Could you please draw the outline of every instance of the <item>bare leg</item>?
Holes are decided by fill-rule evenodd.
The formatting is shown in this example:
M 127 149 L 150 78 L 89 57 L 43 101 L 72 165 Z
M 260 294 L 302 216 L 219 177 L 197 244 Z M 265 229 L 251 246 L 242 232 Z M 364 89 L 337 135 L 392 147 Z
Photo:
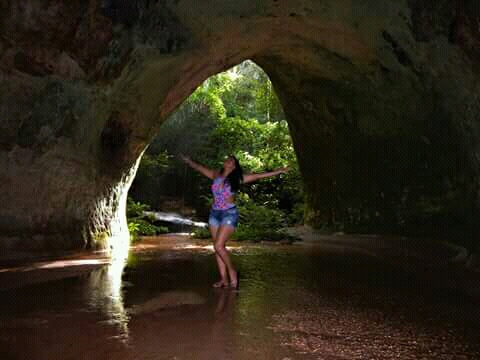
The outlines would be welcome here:
M 213 287 L 224 287 L 228 286 L 227 268 L 225 264 L 219 255 L 215 251 L 215 256 L 217 264 L 221 279 L 217 282 L 213 284 Z M 214 245 L 216 242 L 216 240 L 218 232 L 218 227 L 212 226 L 210 226 L 210 231 Z
M 229 276 L 231 281 L 231 286 L 235 288 L 237 287 L 238 280 L 237 276 L 237 272 L 234 268 L 227 251 L 225 245 L 228 240 L 233 232 L 234 232 L 235 228 L 231 226 L 220 226 L 217 232 L 215 241 L 214 246 L 216 254 L 220 257 L 226 267 Z

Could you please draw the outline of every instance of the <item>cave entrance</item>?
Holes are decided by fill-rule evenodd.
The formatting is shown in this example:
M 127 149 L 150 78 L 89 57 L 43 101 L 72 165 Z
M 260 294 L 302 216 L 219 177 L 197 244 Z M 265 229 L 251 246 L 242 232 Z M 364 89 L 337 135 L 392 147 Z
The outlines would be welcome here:
M 250 211 L 263 215 L 258 226 L 263 227 L 268 222 L 268 228 L 303 223 L 303 191 L 295 153 L 284 111 L 268 75 L 254 61 L 246 60 L 238 65 L 208 78 L 167 118 L 143 155 L 134 181 L 130 190 L 128 216 L 130 222 L 148 221 L 148 218 L 142 217 L 140 211 L 147 208 L 160 214 L 176 213 L 195 221 L 205 221 L 210 205 L 210 180 L 185 166 L 178 156 L 182 153 L 211 168 L 221 167 L 224 157 L 229 154 L 235 154 L 246 172 L 262 172 L 285 166 L 290 168 L 288 175 L 262 180 L 252 185 L 244 185 L 236 199 L 244 209 L 246 222 Z M 148 233 L 166 231 L 164 222 L 157 222 L 144 230 Z M 179 230 L 177 226 L 172 226 L 173 230 Z

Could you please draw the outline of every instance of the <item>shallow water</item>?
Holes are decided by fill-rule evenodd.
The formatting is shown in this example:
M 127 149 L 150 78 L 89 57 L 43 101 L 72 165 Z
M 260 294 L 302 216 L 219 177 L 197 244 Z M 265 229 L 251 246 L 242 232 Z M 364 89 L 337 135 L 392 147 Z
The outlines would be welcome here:
M 210 287 L 217 277 L 212 251 L 207 242 L 190 242 L 183 239 L 151 239 L 131 252 L 127 262 L 117 261 L 94 270 L 63 279 L 10 288 L 4 283 L 0 296 L 0 359 L 83 359 L 473 359 L 480 358 L 480 317 L 477 298 L 454 286 L 455 282 L 440 268 L 433 270 L 393 265 L 358 252 L 335 251 L 312 245 L 248 245 L 231 247 L 233 258 L 241 273 L 241 288 L 239 292 Z

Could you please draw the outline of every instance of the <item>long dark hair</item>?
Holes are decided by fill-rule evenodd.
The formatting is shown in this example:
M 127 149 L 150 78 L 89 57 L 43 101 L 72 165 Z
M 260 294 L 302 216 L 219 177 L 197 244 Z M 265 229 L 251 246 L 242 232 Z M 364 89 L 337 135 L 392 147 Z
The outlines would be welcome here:
M 243 170 L 240 164 L 238 159 L 233 155 L 229 155 L 229 157 L 233 159 L 235 163 L 235 167 L 233 171 L 226 177 L 225 181 L 227 181 L 230 185 L 231 189 L 233 192 L 237 192 L 239 190 L 240 186 L 243 181 Z M 221 173 L 223 173 L 223 168 L 222 166 Z

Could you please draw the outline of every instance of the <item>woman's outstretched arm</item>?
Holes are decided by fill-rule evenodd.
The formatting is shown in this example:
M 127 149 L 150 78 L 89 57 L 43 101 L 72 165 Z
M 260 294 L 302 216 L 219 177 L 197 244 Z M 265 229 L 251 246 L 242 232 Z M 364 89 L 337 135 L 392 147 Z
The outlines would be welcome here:
M 180 154 L 180 156 L 184 162 L 190 166 L 190 167 L 199 172 L 203 175 L 211 179 L 213 179 L 217 176 L 217 172 L 200 164 L 195 162 L 188 157 L 182 154 Z
M 289 168 L 287 167 L 283 167 L 285 168 L 280 168 L 270 172 L 259 173 L 249 174 L 245 174 L 243 177 L 243 183 L 247 183 L 256 181 L 260 179 L 275 176 L 284 173 L 288 172 Z

